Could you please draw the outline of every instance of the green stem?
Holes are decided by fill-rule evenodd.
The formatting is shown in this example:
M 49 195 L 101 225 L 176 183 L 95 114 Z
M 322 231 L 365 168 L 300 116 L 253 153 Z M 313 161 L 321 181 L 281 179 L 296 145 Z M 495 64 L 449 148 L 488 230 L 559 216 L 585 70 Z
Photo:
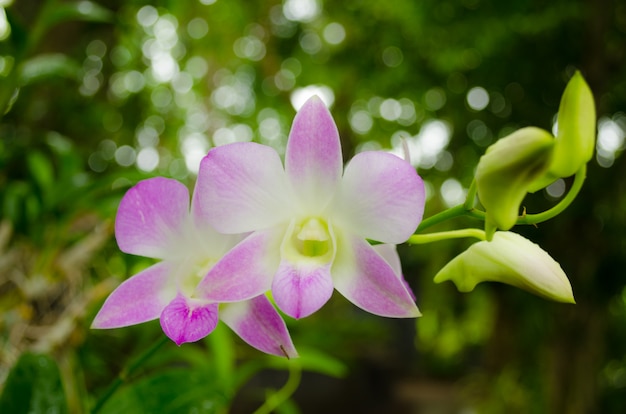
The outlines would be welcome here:
M 464 229 L 426 234 L 416 234 L 410 237 L 407 242 L 410 244 L 424 244 L 444 240 L 456 238 L 462 238 L 473 237 L 482 240 L 486 240 L 486 235 L 484 231 L 480 229 L 470 228 Z
M 541 213 L 535 214 L 529 214 L 521 216 L 517 221 L 516 224 L 537 224 L 548 220 L 563 212 L 575 199 L 580 191 L 586 178 L 586 164 L 583 165 L 576 174 L 572 186 L 566 196 L 555 206 Z
M 416 233 L 420 233 L 426 229 L 442 222 L 458 217 L 463 216 L 468 216 L 480 220 L 485 220 L 485 213 L 475 208 L 469 209 L 471 210 L 466 209 L 465 204 L 461 204 L 443 211 L 432 216 L 422 221 L 417 229 Z
M 254 414 L 269 414 L 271 413 L 294 393 L 300 383 L 301 377 L 301 368 L 298 362 L 292 360 L 289 363 L 289 377 L 283 388 L 268 396 L 264 404 L 255 411 Z
M 466 199 L 463 205 L 464 205 L 465 210 L 470 211 L 474 208 L 474 204 L 476 196 L 477 188 L 476 180 L 474 179 L 473 179 L 467 194 Z
M 468 195 L 464 203 L 445 210 L 430 217 L 422 221 L 416 230 L 416 234 L 420 233 L 430 227 L 451 219 L 462 216 L 470 217 L 479 220 L 484 221 L 486 217 L 485 212 L 473 207 L 476 190 L 475 180 L 473 181 L 468 192 Z M 531 225 L 540 223 L 548 220 L 556 216 L 565 210 L 576 198 L 582 187 L 586 177 L 586 165 L 583 165 L 576 174 L 572 186 L 566 196 L 555 206 L 541 213 L 535 214 L 526 214 L 517 218 L 516 225 Z
M 132 363 L 122 370 L 116 379 L 99 399 L 91 412 L 93 414 L 94 414 L 101 410 L 112 395 L 116 392 L 118 388 L 126 382 L 135 372 L 139 368 L 164 344 L 170 340 L 167 336 L 163 335 L 159 341 L 158 341 L 149 348 Z

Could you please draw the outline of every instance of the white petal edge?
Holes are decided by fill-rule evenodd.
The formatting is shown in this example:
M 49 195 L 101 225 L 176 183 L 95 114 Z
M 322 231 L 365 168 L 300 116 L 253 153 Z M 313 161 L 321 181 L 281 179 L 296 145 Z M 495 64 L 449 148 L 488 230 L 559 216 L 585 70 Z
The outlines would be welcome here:
M 337 254 L 331 271 L 335 288 L 351 302 L 368 312 L 381 316 L 403 318 L 417 317 L 421 315 L 403 279 L 398 277 L 391 265 L 371 246 L 364 240 L 357 236 L 340 234 L 336 230 L 336 236 L 338 241 Z
M 313 96 L 303 105 L 296 115 L 290 132 L 285 155 L 285 170 L 297 196 L 299 209 L 303 215 L 318 214 L 323 211 L 333 197 L 340 183 L 343 165 L 341 145 L 337 127 L 328 109 L 319 97 Z
M 158 318 L 165 307 L 176 295 L 176 287 L 175 282 L 171 275 L 173 270 L 169 263 L 163 262 L 154 265 L 135 275 L 122 283 L 111 293 L 94 319 L 91 328 L 106 329 L 124 327 L 150 321 Z
M 265 229 L 289 220 L 293 207 L 293 194 L 288 183 L 280 158 L 273 148 L 256 143 L 246 142 L 225 145 L 212 149 L 201 163 L 195 190 L 197 215 L 203 217 L 219 232 L 231 234 L 252 232 L 256 230 Z
M 147 257 L 163 259 L 173 258 L 180 251 L 176 247 L 182 241 L 189 219 L 189 192 L 183 184 L 175 180 L 159 177 L 141 181 L 129 189 L 120 202 L 115 223 L 115 232 L 118 245 L 123 252 Z
M 344 173 L 340 191 L 334 205 L 333 220 L 336 224 L 364 238 L 397 245 L 407 240 L 414 232 L 423 217 L 425 201 L 425 194 L 423 181 L 412 166 L 404 160 L 392 154 L 381 152 L 370 151 L 357 154 L 348 164 Z

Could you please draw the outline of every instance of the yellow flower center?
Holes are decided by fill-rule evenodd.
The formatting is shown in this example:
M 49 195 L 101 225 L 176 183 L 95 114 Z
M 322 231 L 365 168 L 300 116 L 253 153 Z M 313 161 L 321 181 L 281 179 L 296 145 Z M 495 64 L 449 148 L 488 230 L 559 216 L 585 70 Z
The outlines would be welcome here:
M 183 266 L 184 275 L 181 281 L 180 286 L 181 291 L 189 297 L 192 297 L 194 291 L 199 283 L 214 265 L 218 261 L 214 259 L 210 258 L 195 263 L 185 270 Z
M 294 233 L 296 237 L 296 247 L 300 254 L 309 257 L 317 257 L 325 255 L 331 248 L 331 243 L 332 243 L 327 224 L 324 221 L 317 218 L 308 218 L 295 228 Z

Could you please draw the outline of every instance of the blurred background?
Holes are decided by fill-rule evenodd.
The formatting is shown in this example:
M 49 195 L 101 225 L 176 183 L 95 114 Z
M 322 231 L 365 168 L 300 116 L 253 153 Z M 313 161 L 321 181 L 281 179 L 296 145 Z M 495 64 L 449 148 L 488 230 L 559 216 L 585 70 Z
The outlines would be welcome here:
M 328 104 L 339 127 L 345 159 L 362 150 L 380 149 L 398 151 L 404 138 L 411 151 L 411 160 L 428 186 L 427 217 L 463 201 L 477 162 L 487 145 L 521 127 L 532 125 L 552 131 L 563 87 L 576 69 L 582 72 L 595 95 L 598 118 L 597 152 L 581 195 L 562 215 L 537 227 L 515 228 L 559 260 L 572 283 L 577 305 L 554 304 L 508 286 L 484 283 L 468 294 L 457 292 L 453 284 L 434 285 L 435 272 L 470 244 L 465 240 L 399 247 L 406 279 L 413 288 L 423 316 L 416 320 L 390 320 L 361 312 L 337 293 L 321 311 L 299 322 L 287 321 L 301 355 L 302 379 L 294 395 L 275 411 L 282 413 L 626 413 L 626 161 L 623 156 L 626 121 L 626 2 L 619 0 L 419 0 L 371 1 L 275 0 L 123 0 L 0 0 L 0 113 L 0 215 L 0 412 L 86 413 L 102 402 L 109 386 L 118 379 L 121 385 L 99 412 L 194 413 L 251 413 L 287 381 L 289 362 L 266 356 L 246 345 L 222 325 L 204 341 L 179 347 L 169 342 L 139 365 L 133 362 L 163 336 L 158 321 L 108 332 L 88 329 L 105 297 L 122 281 L 152 262 L 119 252 L 112 232 L 117 205 L 124 192 L 139 180 L 154 176 L 174 177 L 192 187 L 200 160 L 211 147 L 237 141 L 258 141 L 283 152 L 295 109 L 313 92 Z M 540 212 L 558 202 L 572 181 L 565 179 L 526 199 L 527 212 Z M 479 222 L 459 219 L 431 230 L 481 226 Z

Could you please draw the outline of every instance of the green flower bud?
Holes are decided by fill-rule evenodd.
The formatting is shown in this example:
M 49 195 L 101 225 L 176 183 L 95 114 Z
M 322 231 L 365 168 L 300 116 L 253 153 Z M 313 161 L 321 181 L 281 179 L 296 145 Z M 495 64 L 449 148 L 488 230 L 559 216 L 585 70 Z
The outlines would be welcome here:
M 549 172 L 558 177 L 567 177 L 574 174 L 593 157 L 596 131 L 596 118 L 593 94 L 581 74 L 577 71 L 568 83 L 561 99 L 558 115 L 558 127 L 553 158 Z
M 528 189 L 528 193 L 534 193 L 539 190 L 546 188 L 561 177 L 554 175 L 551 171 L 547 171 L 546 173 L 531 184 Z
M 512 228 L 518 217 L 520 205 L 533 182 L 545 174 L 550 164 L 553 146 L 555 141 L 549 133 L 541 129 L 533 127 L 528 127 L 519 130 L 491 145 L 480 159 L 475 176 L 479 199 L 486 210 L 487 218 L 487 224 L 505 230 Z
M 439 283 L 449 280 L 454 282 L 459 291 L 466 292 L 472 291 L 479 282 L 490 281 L 505 283 L 525 290 L 548 299 L 569 303 L 575 303 L 571 286 L 567 277 L 558 263 L 536 244 L 515 233 L 509 232 L 495 232 L 492 241 L 482 241 L 474 244 L 465 251 L 451 261 L 435 275 L 434 282 Z

